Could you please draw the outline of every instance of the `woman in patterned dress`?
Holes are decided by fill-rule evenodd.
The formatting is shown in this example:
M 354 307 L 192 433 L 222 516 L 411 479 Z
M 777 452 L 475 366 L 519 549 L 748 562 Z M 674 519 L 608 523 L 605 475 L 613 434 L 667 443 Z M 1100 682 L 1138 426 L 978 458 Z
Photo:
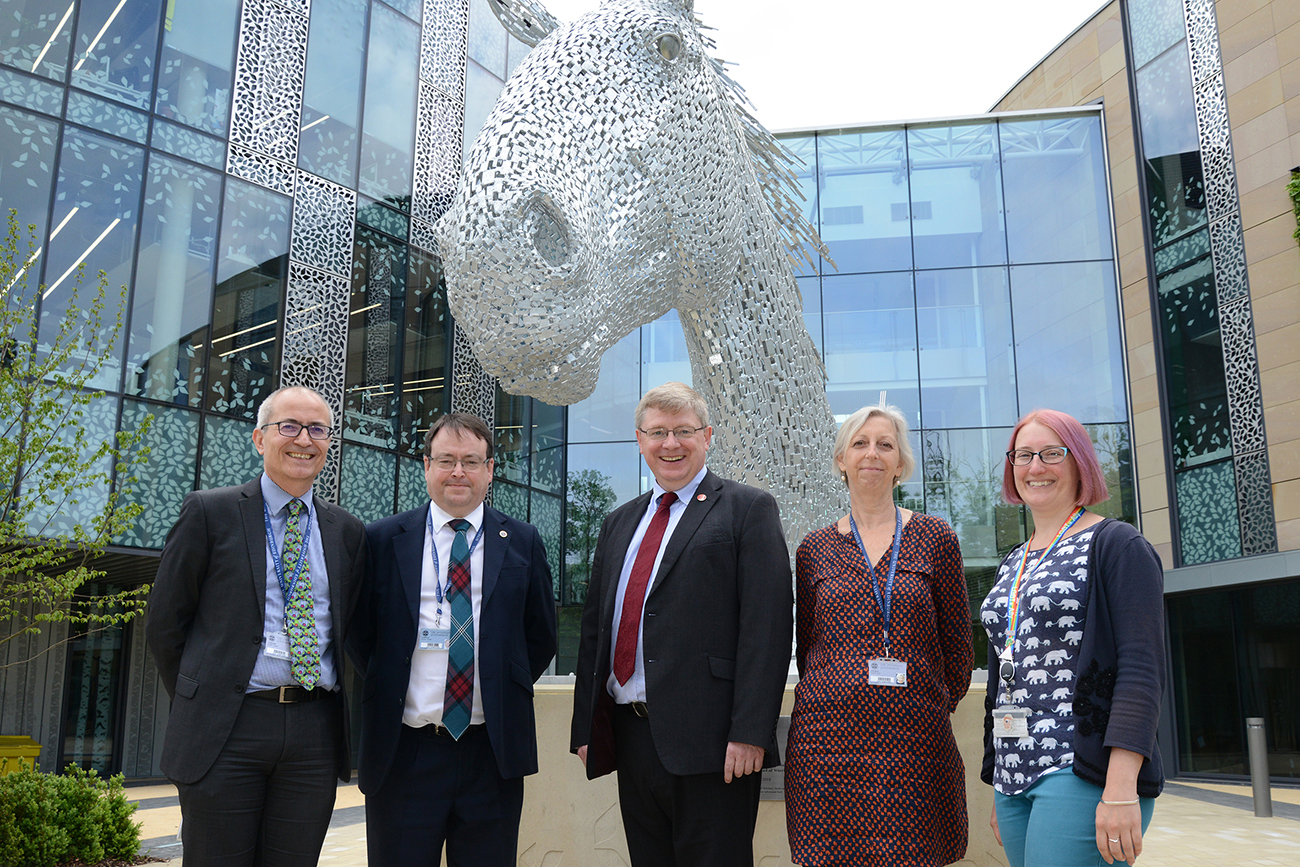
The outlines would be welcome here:
M 1028 542 L 1009 553 L 980 612 L 989 637 L 989 673 L 983 779 L 995 786 L 992 827 L 1012 867 L 1078 867 L 1136 861 L 1163 777 L 1155 739 L 1164 681 L 1163 574 L 1157 554 L 1132 526 L 1090 513 L 1084 507 L 1107 499 L 1107 485 L 1087 433 L 1076 419 L 1055 410 L 1035 410 L 1020 420 L 1010 439 L 1002 491 L 1007 502 L 1029 506 L 1035 529 Z
M 833 458 L 850 492 L 851 511 L 835 524 L 809 534 L 799 546 L 796 562 L 796 660 L 800 675 L 791 720 L 785 772 L 787 824 L 793 862 L 802 865 L 947 865 L 964 857 L 968 833 L 964 773 L 949 717 L 970 684 L 972 653 L 969 606 L 958 540 L 944 520 L 895 507 L 892 490 L 915 469 L 906 420 L 895 406 L 871 406 L 854 413 L 839 430 Z

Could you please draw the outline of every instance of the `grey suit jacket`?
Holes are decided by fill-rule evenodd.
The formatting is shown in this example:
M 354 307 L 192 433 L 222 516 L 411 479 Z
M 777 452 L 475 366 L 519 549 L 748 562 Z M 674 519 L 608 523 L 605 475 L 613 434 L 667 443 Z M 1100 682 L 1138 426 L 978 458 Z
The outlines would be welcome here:
M 669 772 L 680 775 L 722 772 L 728 741 L 765 747 L 764 766 L 779 764 L 775 730 L 791 656 L 793 601 L 789 557 L 775 500 L 766 492 L 708 473 L 671 535 L 646 599 L 642 633 L 649 723 L 660 760 Z M 602 524 L 582 619 L 570 749 L 588 745 L 587 772 L 591 779 L 615 770 L 610 697 L 605 685 L 611 669 L 610 649 L 617 585 L 629 544 L 650 499 L 648 492 L 615 510 Z
M 267 577 L 263 501 L 259 478 L 243 485 L 189 493 L 184 499 L 179 518 L 168 535 L 147 610 L 146 638 L 172 702 L 162 753 L 161 769 L 176 783 L 195 783 L 206 774 L 230 735 L 262 642 Z M 315 498 L 316 513 L 328 573 L 336 671 L 342 676 L 347 627 L 361 587 L 365 562 L 364 526 L 344 509 Z M 351 761 L 345 699 L 339 702 L 343 736 L 338 746 L 339 779 L 350 779 Z

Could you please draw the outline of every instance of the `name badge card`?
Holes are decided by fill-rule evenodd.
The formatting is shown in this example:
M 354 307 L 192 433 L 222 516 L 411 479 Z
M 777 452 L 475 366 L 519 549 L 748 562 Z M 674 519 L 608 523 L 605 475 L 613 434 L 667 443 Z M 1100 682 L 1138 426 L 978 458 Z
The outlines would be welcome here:
M 423 628 L 419 630 L 418 650 L 448 650 L 450 641 L 450 627 L 446 628 Z
M 897 687 L 907 687 L 907 661 L 900 660 L 882 658 L 868 660 L 868 683 L 874 685 Z
M 285 632 L 266 633 L 264 653 L 268 658 L 286 660 L 291 660 L 291 653 L 288 636 Z
M 1029 736 L 1028 721 L 1028 709 L 1004 705 L 993 709 L 993 734 L 995 738 L 1004 739 L 1019 739 Z

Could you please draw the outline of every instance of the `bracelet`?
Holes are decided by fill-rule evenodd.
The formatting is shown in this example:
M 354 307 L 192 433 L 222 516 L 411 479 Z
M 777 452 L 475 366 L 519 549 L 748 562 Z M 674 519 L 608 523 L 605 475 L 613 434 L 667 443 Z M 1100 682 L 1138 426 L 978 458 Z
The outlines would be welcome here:
M 1127 800 L 1123 801 L 1108 801 L 1104 799 L 1099 800 L 1101 804 L 1109 806 L 1126 806 L 1137 805 L 1140 803 L 1140 799 Z

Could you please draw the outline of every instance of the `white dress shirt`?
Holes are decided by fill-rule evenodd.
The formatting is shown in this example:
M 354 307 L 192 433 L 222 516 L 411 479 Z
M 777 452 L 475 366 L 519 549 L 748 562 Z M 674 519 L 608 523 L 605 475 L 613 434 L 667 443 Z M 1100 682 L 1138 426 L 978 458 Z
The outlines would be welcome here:
M 612 670 L 605 685 L 617 704 L 646 700 L 644 657 L 644 611 L 655 581 L 666 548 L 689 503 L 693 498 L 707 471 L 706 467 L 676 493 L 678 500 L 670 506 L 668 524 L 655 559 L 642 604 L 634 670 L 626 684 L 619 684 Z M 650 500 L 629 545 L 620 575 L 617 589 L 611 634 L 610 657 L 612 662 L 616 650 L 625 594 L 637 554 L 665 490 L 655 481 Z
M 450 625 L 450 606 L 446 598 L 446 583 L 455 531 L 447 524 L 454 519 L 430 500 L 429 508 L 434 534 L 430 537 L 428 521 L 425 525 L 418 630 L 435 628 L 439 587 L 443 596 L 441 629 Z M 448 650 L 419 650 L 418 642 L 412 650 L 412 663 L 403 716 L 404 724 L 415 727 L 442 723 L 448 661 Z M 474 627 L 474 690 L 470 725 L 484 723 L 480 680 L 479 651 L 485 539 L 481 538 L 470 555 L 471 599 Z M 473 544 L 475 536 L 483 525 L 485 507 L 481 504 L 465 518 L 472 525 L 466 533 L 468 543 Z M 436 544 L 439 570 L 435 575 L 433 554 Z

